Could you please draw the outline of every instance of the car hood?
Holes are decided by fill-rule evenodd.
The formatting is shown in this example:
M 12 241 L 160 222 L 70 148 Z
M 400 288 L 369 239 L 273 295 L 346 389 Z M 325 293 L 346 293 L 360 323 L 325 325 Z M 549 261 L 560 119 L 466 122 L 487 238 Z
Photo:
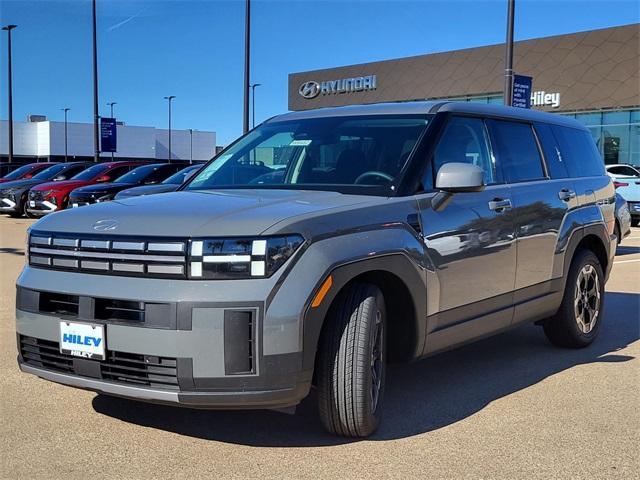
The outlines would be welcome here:
M 173 236 L 193 237 L 202 236 L 241 236 L 258 235 L 277 223 L 286 226 L 285 220 L 361 204 L 377 202 L 379 198 L 369 196 L 347 195 L 335 192 L 283 190 L 252 190 L 184 191 L 168 193 L 156 196 L 140 196 L 63 211 L 43 218 L 31 227 L 36 230 L 76 233 L 97 233 L 93 227 L 96 222 L 102 220 L 114 220 L 118 222 L 117 227 L 108 233 L 112 235 Z
M 63 180 L 55 182 L 49 181 L 45 183 L 41 184 L 34 188 L 34 190 L 43 191 L 54 189 L 59 190 L 68 190 L 84 186 L 89 184 L 89 181 L 77 180 Z
M 122 190 L 136 186 L 135 184 L 129 183 L 101 183 L 99 184 L 90 185 L 75 189 L 75 193 L 90 194 L 105 194 L 118 192 Z
M 16 180 L 0 184 L 0 190 L 13 189 L 23 189 L 31 187 L 48 181 L 29 179 L 24 180 Z
M 157 184 L 155 185 L 147 185 L 130 188 L 123 190 L 119 192 L 117 198 L 118 200 L 124 198 L 137 196 L 154 194 L 161 193 L 172 192 L 181 186 L 180 185 L 172 184 Z

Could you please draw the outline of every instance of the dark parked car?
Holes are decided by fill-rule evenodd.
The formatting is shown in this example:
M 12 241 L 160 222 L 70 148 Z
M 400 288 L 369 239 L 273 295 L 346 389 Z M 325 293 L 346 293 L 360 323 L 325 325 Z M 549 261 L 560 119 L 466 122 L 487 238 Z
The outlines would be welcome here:
M 41 219 L 29 232 L 28 261 L 17 281 L 16 326 L 20 369 L 51 381 L 115 396 L 197 408 L 293 409 L 315 386 L 319 415 L 325 428 L 338 435 L 360 437 L 373 433 L 382 418 L 387 362 L 413 361 L 527 323 L 537 323 L 555 347 L 588 347 L 607 326 L 602 314 L 615 248 L 614 187 L 588 129 L 573 119 L 543 112 L 476 103 L 414 102 L 298 111 L 271 118 L 208 163 L 178 191 L 151 197 L 135 197 L 65 212 Z M 425 408 L 422 403 L 403 408 Z
M 198 165 L 191 165 L 170 176 L 159 184 L 140 186 L 123 190 L 116 194 L 114 199 L 117 200 L 131 197 L 171 192 L 176 190 L 192 176 L 196 172 L 203 166 L 200 164 Z
M 24 165 L 13 170 L 9 173 L 0 178 L 0 183 L 3 183 L 16 180 L 23 179 L 29 179 L 41 171 L 50 167 L 58 163 L 59 162 L 39 162 L 37 163 L 32 163 Z
M 159 164 L 151 164 L 138 167 L 132 170 L 128 173 L 116 179 L 111 183 L 104 183 L 78 188 L 72 191 L 69 198 L 69 203 L 73 208 L 112 200 L 118 192 L 132 187 L 144 185 L 153 185 L 161 182 L 171 175 L 177 172 L 184 165 L 173 163 L 163 163 Z
M 29 206 L 28 193 L 31 188 L 44 183 L 64 181 L 74 176 L 93 164 L 89 162 L 71 162 L 55 164 L 41 171 L 29 179 L 17 180 L 0 184 L 0 212 L 15 216 L 30 215 L 28 211 Z
M 90 167 L 67 180 L 55 182 L 45 183 L 32 188 L 29 192 L 29 205 L 27 210 L 30 215 L 40 217 L 56 211 L 62 210 L 69 207 L 69 195 L 74 189 L 89 185 L 111 182 L 128 172 L 144 164 L 143 162 L 115 161 L 117 162 L 92 163 Z

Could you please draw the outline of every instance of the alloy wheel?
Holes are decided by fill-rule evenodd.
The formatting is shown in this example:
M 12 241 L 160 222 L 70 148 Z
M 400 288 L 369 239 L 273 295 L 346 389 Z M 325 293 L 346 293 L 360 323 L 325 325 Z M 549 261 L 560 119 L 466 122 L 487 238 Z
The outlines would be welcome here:
M 587 264 L 581 270 L 577 277 L 574 301 L 574 307 L 575 317 L 578 327 L 583 334 L 589 334 L 594 328 L 598 318 L 601 300 L 599 278 L 596 270 L 593 265 Z

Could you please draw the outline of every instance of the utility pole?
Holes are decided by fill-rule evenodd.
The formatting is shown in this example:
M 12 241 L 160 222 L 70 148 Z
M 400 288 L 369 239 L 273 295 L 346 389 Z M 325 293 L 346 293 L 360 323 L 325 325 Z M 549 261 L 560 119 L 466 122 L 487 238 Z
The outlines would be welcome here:
M 190 136 L 190 164 L 193 164 L 193 129 L 190 128 L 189 130 Z
M 171 129 L 171 117 L 172 109 L 171 111 L 172 100 L 177 97 L 173 95 L 169 96 L 165 96 L 164 99 L 168 100 L 168 163 L 171 163 L 172 156 L 171 143 L 172 130 Z
M 100 156 L 99 131 L 99 117 L 98 94 L 98 77 L 97 54 L 97 31 L 96 8 L 96 0 L 92 0 L 92 29 L 93 51 L 93 87 L 94 131 L 94 162 L 99 162 Z
M 68 145 L 67 124 L 67 115 L 70 108 L 66 107 L 62 109 L 61 109 L 64 113 L 64 142 L 65 152 L 64 159 L 65 163 L 67 162 L 68 158 Z
M 504 105 L 508 106 L 512 106 L 512 98 L 514 77 L 513 64 L 514 25 L 515 7 L 515 0 L 508 0 L 507 24 L 506 39 L 505 64 Z
M 251 15 L 250 11 L 251 5 L 251 0 L 245 0 L 245 36 L 244 81 L 243 85 L 244 93 L 243 102 L 244 100 L 243 111 L 243 133 L 246 134 L 249 130 L 249 99 L 250 77 L 250 33 Z
M 251 90 L 252 104 L 252 128 L 256 127 L 255 126 L 255 88 L 261 86 L 261 84 L 259 83 L 255 83 L 250 85 Z
M 116 102 L 108 102 L 107 105 L 110 106 L 110 116 L 113 120 L 114 118 L 114 105 L 118 103 Z M 111 152 L 111 158 L 113 162 L 114 160 L 114 152 Z M 116 127 L 117 129 L 117 126 Z
M 7 83 L 8 87 L 8 133 L 9 137 L 8 148 L 9 146 L 8 155 L 8 162 L 13 162 L 13 111 L 12 104 L 13 100 L 12 95 L 12 54 L 11 31 L 18 26 L 13 24 L 2 27 L 2 30 L 7 31 L 8 35 L 8 70 L 7 68 L 8 75 L 8 79 Z

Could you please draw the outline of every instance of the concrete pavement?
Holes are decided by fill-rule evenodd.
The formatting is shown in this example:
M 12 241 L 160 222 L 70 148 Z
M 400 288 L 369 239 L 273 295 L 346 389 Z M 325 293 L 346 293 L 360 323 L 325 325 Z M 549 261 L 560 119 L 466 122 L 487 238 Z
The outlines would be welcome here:
M 407 366 L 390 368 L 382 428 L 370 439 L 352 442 L 325 434 L 317 418 L 313 396 L 304 401 L 295 416 L 263 411 L 249 412 L 197 411 L 137 403 L 68 388 L 21 373 L 17 369 L 14 321 L 14 283 L 23 263 L 24 231 L 31 221 L 0 217 L 0 478 L 139 478 L 468 478 L 543 479 L 556 478 L 638 478 L 640 474 L 640 362 L 640 231 L 637 227 L 618 250 L 612 276 L 607 286 L 604 326 L 596 343 L 584 350 L 561 350 L 549 345 L 540 328 L 531 325 Z

